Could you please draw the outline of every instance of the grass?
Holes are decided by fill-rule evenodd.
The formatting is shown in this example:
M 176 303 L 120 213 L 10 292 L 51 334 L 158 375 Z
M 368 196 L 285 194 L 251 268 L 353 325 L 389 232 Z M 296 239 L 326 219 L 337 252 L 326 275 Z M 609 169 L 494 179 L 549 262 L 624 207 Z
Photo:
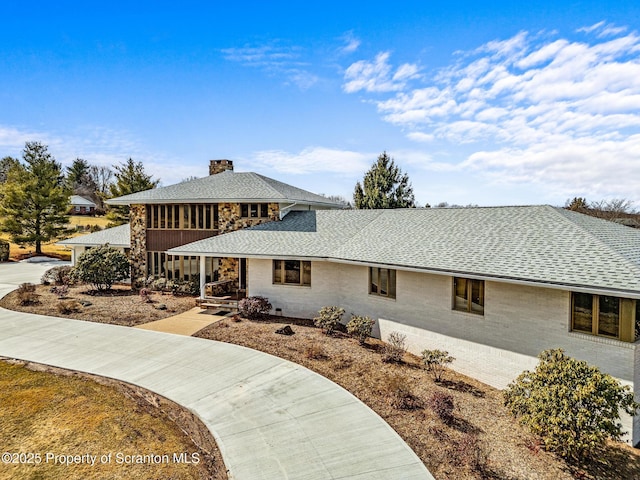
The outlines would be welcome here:
M 108 225 L 109 221 L 103 216 L 95 216 L 69 215 L 69 227 L 73 229 L 80 227 L 87 228 L 91 226 L 97 226 L 103 229 Z M 8 234 L 0 233 L 0 240 L 10 241 L 10 259 L 17 260 L 35 251 L 35 246 L 21 246 L 11 242 Z M 42 250 L 44 255 L 55 256 L 65 260 L 70 260 L 71 256 L 69 249 L 65 247 L 55 245 L 56 241 L 42 244 Z M 88 233 L 88 231 L 75 231 L 67 237 L 69 238 L 74 237 Z
M 3 452 L 26 455 L 9 457 L 23 462 L 7 463 L 6 453 L 0 466 L 0 478 L 23 479 L 81 479 L 124 478 L 225 479 L 226 474 L 221 466 L 219 453 L 200 448 L 165 413 L 123 386 L 119 390 L 114 387 L 99 384 L 86 378 L 33 371 L 18 364 L 0 362 L 0 403 L 2 410 L 0 417 L 0 443 Z M 60 465 L 61 455 L 95 455 L 94 465 L 86 464 Z M 198 458 L 199 464 L 174 462 L 174 454 L 186 453 L 190 459 Z M 124 455 L 154 455 L 155 462 L 149 459 L 142 464 L 131 463 L 137 458 Z M 217 456 L 218 466 L 213 462 Z M 83 457 L 90 462 L 90 457 Z

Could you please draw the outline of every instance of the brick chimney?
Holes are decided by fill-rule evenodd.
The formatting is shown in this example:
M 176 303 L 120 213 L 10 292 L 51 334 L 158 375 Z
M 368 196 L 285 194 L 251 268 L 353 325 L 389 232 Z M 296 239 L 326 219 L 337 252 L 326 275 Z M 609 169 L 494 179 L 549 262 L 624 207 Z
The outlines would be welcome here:
M 217 160 L 210 160 L 209 175 L 214 175 L 228 170 L 233 171 L 233 161 L 224 159 Z

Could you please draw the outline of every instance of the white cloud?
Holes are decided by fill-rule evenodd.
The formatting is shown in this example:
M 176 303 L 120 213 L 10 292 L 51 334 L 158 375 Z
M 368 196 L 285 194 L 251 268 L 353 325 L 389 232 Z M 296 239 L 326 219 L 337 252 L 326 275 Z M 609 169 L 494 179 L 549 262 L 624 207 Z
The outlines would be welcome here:
M 352 31 L 345 33 L 341 39 L 344 43 L 344 45 L 338 49 L 341 54 L 349 54 L 355 52 L 359 47 L 361 43 L 359 39 L 355 37 Z
M 414 64 L 403 64 L 394 71 L 388 62 L 390 56 L 390 52 L 381 52 L 375 58 L 373 62 L 362 60 L 354 63 L 347 68 L 344 77 L 346 82 L 343 86 L 344 91 L 348 93 L 353 93 L 362 90 L 369 92 L 382 92 L 397 91 L 405 88 L 407 81 L 418 77 L 419 68 Z
M 576 32 L 590 33 L 597 32 L 598 38 L 602 38 L 608 36 L 612 36 L 619 35 L 627 31 L 627 27 L 617 27 L 612 24 L 607 24 L 604 20 L 590 26 L 578 28 Z
M 417 74 L 405 66 L 394 68 L 387 53 L 380 54 L 372 61 L 361 60 L 347 69 L 344 88 L 347 93 L 362 91 L 377 95 L 373 99 L 383 119 L 406 130 L 408 139 L 418 142 L 430 142 L 454 152 L 465 145 L 466 156 L 454 155 L 461 167 L 471 169 L 491 180 L 507 183 L 533 182 L 548 190 L 594 192 L 590 196 L 618 195 L 637 200 L 640 195 L 640 159 L 637 155 L 640 135 L 640 38 L 635 32 L 627 33 L 625 28 L 601 22 L 579 30 L 581 40 L 562 38 L 548 32 L 536 35 L 521 32 L 509 39 L 492 41 L 469 52 L 461 52 L 451 65 L 436 72 L 420 86 L 411 88 L 407 82 L 394 81 L 394 75 L 406 68 L 410 75 Z
M 370 166 L 371 160 L 375 155 L 346 150 L 315 147 L 308 147 L 297 153 L 293 153 L 277 150 L 262 151 L 254 153 L 247 163 L 257 165 L 267 169 L 289 174 L 306 174 L 324 172 L 347 174 L 359 174 L 367 170 Z

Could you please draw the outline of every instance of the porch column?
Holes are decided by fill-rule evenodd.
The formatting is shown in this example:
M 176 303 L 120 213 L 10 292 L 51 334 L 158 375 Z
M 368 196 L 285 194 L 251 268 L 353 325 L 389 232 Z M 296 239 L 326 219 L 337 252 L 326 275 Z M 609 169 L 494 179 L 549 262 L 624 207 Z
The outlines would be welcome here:
M 200 283 L 200 299 L 204 299 L 205 294 L 206 272 L 206 257 L 202 255 L 199 257 Z

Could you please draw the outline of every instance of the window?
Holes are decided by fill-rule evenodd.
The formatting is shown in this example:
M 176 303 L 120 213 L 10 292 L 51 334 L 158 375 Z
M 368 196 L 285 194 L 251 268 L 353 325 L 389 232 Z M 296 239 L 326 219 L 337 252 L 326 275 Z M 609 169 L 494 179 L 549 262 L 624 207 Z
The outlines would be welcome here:
M 218 204 L 193 204 L 191 205 L 148 205 L 146 209 L 146 225 L 148 229 L 183 229 L 206 230 L 216 230 L 218 227 Z
M 590 334 L 616 338 L 620 338 L 620 309 L 621 299 L 613 296 L 597 295 L 585 293 L 572 293 L 572 330 Z
M 392 269 L 373 267 L 369 267 L 369 294 L 391 298 L 396 298 L 396 271 Z
M 484 280 L 476 280 L 457 277 L 454 277 L 454 302 L 453 309 L 456 310 L 479 314 L 484 314 Z
M 264 203 L 253 203 L 251 204 L 241 204 L 241 217 L 246 218 L 268 218 L 268 204 Z
M 273 260 L 273 283 L 278 284 L 310 286 L 311 284 L 311 262 L 307 261 L 291 260 Z

